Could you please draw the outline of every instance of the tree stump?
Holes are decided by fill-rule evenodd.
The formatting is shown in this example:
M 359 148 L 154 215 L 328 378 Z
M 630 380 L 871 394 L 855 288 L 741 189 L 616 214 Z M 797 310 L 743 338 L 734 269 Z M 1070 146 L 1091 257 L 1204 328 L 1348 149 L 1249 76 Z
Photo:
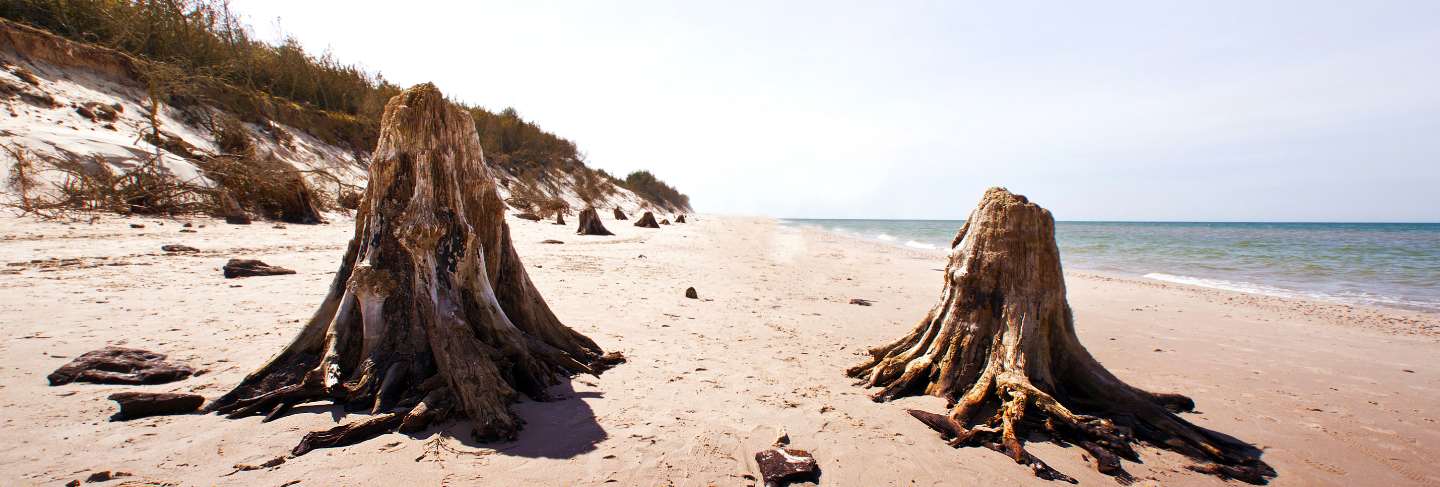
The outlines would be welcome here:
M 579 215 L 579 225 L 575 234 L 582 235 L 600 235 L 604 236 L 613 235 L 603 224 L 599 218 L 597 210 L 593 207 L 584 209 Z
M 446 101 L 433 85 L 423 83 L 390 99 L 383 113 L 378 143 L 372 158 L 369 182 L 357 211 L 355 231 L 328 294 L 310 320 L 285 349 L 206 409 L 234 417 L 261 415 L 273 420 L 298 403 L 324 399 L 373 414 L 370 418 L 306 435 L 294 453 L 299 455 L 311 449 L 351 444 L 398 429 L 415 431 L 448 418 L 469 419 L 474 437 L 481 441 L 514 439 L 522 423 L 508 407 L 521 394 L 544 401 L 547 387 L 574 373 L 596 374 L 624 359 L 616 353 L 605 355 L 594 341 L 560 323 L 528 276 L 513 245 L 491 169 L 486 165 L 470 114 Z
M 613 209 L 613 211 L 615 220 L 628 220 L 628 219 L 624 212 L 618 207 Z
M 248 225 L 253 221 L 248 212 L 243 209 L 235 198 L 227 191 L 222 189 L 219 193 L 221 211 L 227 224 Z
M 633 226 L 647 228 L 660 228 L 660 226 L 656 220 L 652 212 L 646 211 L 639 220 L 637 220 Z
M 952 406 L 947 415 L 911 410 L 910 414 L 941 434 L 953 446 L 985 446 L 1008 455 L 1043 478 L 1074 481 L 1028 453 L 1021 442 L 1033 431 L 1046 433 L 1052 441 L 1078 445 L 1093 457 L 1099 471 L 1126 482 L 1132 479 L 1121 467 L 1120 458 L 1139 461 L 1132 444 L 1141 441 L 1183 454 L 1203 463 L 1191 469 L 1254 483 L 1263 483 L 1275 474 L 1253 446 L 1197 426 L 1175 415 L 1194 408 L 1192 400 L 1180 395 L 1147 392 L 1126 384 L 1098 363 L 1079 342 L 1068 303 L 1051 213 L 999 187 L 988 190 L 952 243 L 945 284 L 938 303 L 912 332 L 891 343 L 869 350 L 870 358 L 846 371 L 865 386 L 880 388 L 872 396 L 877 402 L 920 393 L 946 398 Z

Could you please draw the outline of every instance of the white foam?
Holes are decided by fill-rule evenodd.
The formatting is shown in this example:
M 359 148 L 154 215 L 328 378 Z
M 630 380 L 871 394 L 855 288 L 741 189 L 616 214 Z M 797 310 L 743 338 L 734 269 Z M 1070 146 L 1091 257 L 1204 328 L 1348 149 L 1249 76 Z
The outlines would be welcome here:
M 1427 309 L 1440 309 L 1440 303 L 1426 302 L 1369 293 L 1346 293 L 1332 294 L 1296 291 L 1272 286 L 1241 281 L 1232 281 L 1185 276 L 1180 276 L 1162 273 L 1147 273 L 1143 277 L 1156 280 L 1194 286 L 1245 293 L 1287 298 L 1311 299 L 1349 304 L 1386 305 L 1400 307 Z
M 935 245 L 919 242 L 912 240 L 905 242 L 905 246 L 913 248 L 931 250 L 936 249 Z
M 883 241 L 895 241 L 896 237 L 886 234 L 882 233 L 878 234 L 876 238 Z

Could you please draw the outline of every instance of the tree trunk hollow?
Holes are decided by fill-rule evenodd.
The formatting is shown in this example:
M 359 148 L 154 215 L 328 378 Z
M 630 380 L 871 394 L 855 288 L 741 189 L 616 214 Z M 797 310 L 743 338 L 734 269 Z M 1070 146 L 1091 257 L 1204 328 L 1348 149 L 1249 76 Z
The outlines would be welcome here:
M 512 243 L 495 183 L 483 157 L 472 118 L 448 102 L 434 86 L 426 83 L 402 92 L 387 103 L 365 193 L 357 211 L 354 233 L 329 292 L 309 322 L 283 351 L 206 409 L 235 417 L 264 415 L 268 422 L 304 401 L 327 400 L 377 416 L 307 436 L 294 452 L 353 443 L 402 427 L 412 431 L 451 417 L 470 420 L 477 440 L 513 439 L 522 423 L 508 407 L 521 394 L 544 401 L 544 390 L 562 377 L 578 373 L 596 373 L 622 360 L 616 355 L 605 356 L 595 342 L 560 323 L 529 278 Z
M 1175 413 L 1192 410 L 1194 403 L 1183 395 L 1150 393 L 1124 383 L 1097 362 L 1079 342 L 1068 303 L 1051 214 L 1047 210 L 1001 188 L 990 188 L 953 240 L 940 301 L 912 331 L 894 342 L 869 350 L 870 357 L 846 372 L 867 387 L 879 388 L 872 396 L 877 402 L 920 393 L 946 398 L 952 406 L 947 415 L 911 410 L 912 415 L 940 433 L 953 446 L 986 446 L 1030 467 L 1040 478 L 1074 481 L 1028 453 L 1022 445 L 1030 432 L 1047 434 L 1052 441 L 1079 445 L 1094 459 L 1098 470 L 1126 483 L 1133 479 L 1123 470 L 1120 459 L 1139 460 L 1131 445 L 1138 441 L 1182 453 L 1202 463 L 1191 469 L 1254 483 L 1264 483 L 1275 474 L 1255 448 L 1234 438 L 1193 425 Z

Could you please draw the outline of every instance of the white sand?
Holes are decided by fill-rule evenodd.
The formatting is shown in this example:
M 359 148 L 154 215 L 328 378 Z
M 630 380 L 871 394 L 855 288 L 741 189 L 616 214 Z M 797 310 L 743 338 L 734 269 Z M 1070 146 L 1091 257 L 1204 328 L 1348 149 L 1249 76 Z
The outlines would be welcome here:
M 902 411 L 908 407 L 940 411 L 944 402 L 929 396 L 875 404 L 842 373 L 863 350 L 899 335 L 924 315 L 940 290 L 941 254 L 782 226 L 766 219 L 701 216 L 654 231 L 602 218 L 617 237 L 575 237 L 572 226 L 512 220 L 517 243 L 535 281 L 562 320 L 631 360 L 598 378 L 583 376 L 555 388 L 559 401 L 515 405 L 528 424 L 515 443 L 478 445 L 467 440 L 463 423 L 412 437 L 394 433 L 346 448 L 318 450 L 273 468 L 229 474 L 238 463 L 257 464 L 289 451 L 306 431 L 335 426 L 340 413 L 328 404 L 305 406 L 270 424 L 201 414 L 108 422 L 115 408 L 105 396 L 122 390 L 191 391 L 215 398 L 285 345 L 323 296 L 352 229 L 348 221 L 319 226 L 232 226 L 203 218 L 197 234 L 182 233 L 177 221 L 106 217 L 96 224 L 61 225 L 7 217 L 0 219 L 0 263 L 22 263 L 0 268 L 0 436 L 9 444 L 0 454 L 0 485 L 59 485 L 101 469 L 134 473 L 101 486 L 140 481 L 178 485 L 508 485 L 750 485 L 754 452 L 770 443 L 783 426 L 796 446 L 813 452 L 823 470 L 822 485 L 1047 485 L 999 454 L 980 448 L 952 449 Z M 1440 373 L 1435 316 L 1286 300 L 1071 272 L 1068 289 L 1083 343 L 1113 371 L 1141 388 L 1189 393 L 1199 405 L 1189 420 L 1260 445 L 1279 474 L 1273 485 L 1434 485 L 1440 481 Z M 44 376 L 78 354 L 109 344 L 151 349 L 210 372 L 175 384 L 141 387 L 76 384 L 49 388 Z M 1185 471 L 1183 457 L 1147 447 L 1127 469 L 1150 484 L 1222 485 L 1219 479 Z M 1085 485 L 1117 485 L 1084 462 L 1079 449 L 1035 443 L 1032 452 Z M 300 271 L 297 275 L 225 280 L 218 269 L 228 257 L 256 258 Z M 178 242 L 203 249 L 199 255 L 165 255 L 158 247 Z M 872 299 L 872 307 L 848 305 L 851 297 Z M 697 287 L 701 300 L 684 299 L 685 287 Z M 539 245 L 547 237 L 566 241 L 564 245 Z

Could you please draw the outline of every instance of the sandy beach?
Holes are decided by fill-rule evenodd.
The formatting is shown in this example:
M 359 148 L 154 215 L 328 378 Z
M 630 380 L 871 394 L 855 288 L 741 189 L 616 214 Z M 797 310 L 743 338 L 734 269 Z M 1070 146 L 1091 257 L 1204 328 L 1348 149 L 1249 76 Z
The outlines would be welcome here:
M 540 291 L 563 322 L 630 360 L 598 377 L 578 376 L 552 389 L 557 401 L 514 405 L 527 424 L 515 443 L 477 444 L 455 423 L 414 435 L 392 433 L 354 446 L 316 451 L 273 467 L 236 472 L 238 464 L 259 464 L 288 452 L 304 433 L 356 418 L 325 402 L 304 406 L 262 428 L 259 417 L 230 420 L 214 415 L 165 416 L 112 423 L 110 393 L 129 390 L 192 392 L 215 398 L 287 343 L 322 299 L 354 227 L 349 219 L 316 226 L 228 225 L 210 218 L 193 218 L 196 233 L 180 233 L 182 221 L 104 216 L 96 222 L 65 224 L 4 216 L 0 228 L 0 433 L 10 444 L 0 455 L 0 485 L 61 485 L 103 470 L 131 473 L 102 485 L 393 485 L 401 478 L 406 485 L 756 485 L 753 455 L 785 430 L 796 447 L 811 450 L 823 470 L 822 485 L 1050 485 L 1003 456 L 982 448 L 951 449 L 903 409 L 943 410 L 943 400 L 928 396 L 876 404 L 842 372 L 865 352 L 911 328 L 934 303 L 940 288 L 944 252 L 915 250 L 780 224 L 772 219 L 702 215 L 655 231 L 605 219 L 614 237 L 575 236 L 572 227 L 509 218 L 516 245 Z M 1106 367 L 1134 386 L 1189 394 L 1199 405 L 1186 419 L 1258 445 L 1278 474 L 1272 485 L 1440 485 L 1440 361 L 1440 317 L 1431 314 L 1257 296 L 1070 270 L 1066 281 L 1081 340 Z M 107 345 L 144 348 L 208 372 L 188 380 L 157 386 L 48 385 L 45 376 L 77 355 Z M 1125 465 L 1145 485 L 1220 485 L 1227 482 L 1183 469 L 1189 461 L 1175 453 L 1143 446 L 1142 463 Z M 1081 449 L 1034 441 L 1031 452 L 1084 485 L 1117 485 L 1084 460 Z M 294 275 L 224 280 L 218 268 L 229 258 L 252 258 L 299 271 Z M 201 249 L 194 254 L 166 254 L 163 244 L 185 244 Z M 874 301 L 869 308 L 848 304 L 852 297 Z M 683 297 L 690 285 L 698 289 L 698 301 Z

